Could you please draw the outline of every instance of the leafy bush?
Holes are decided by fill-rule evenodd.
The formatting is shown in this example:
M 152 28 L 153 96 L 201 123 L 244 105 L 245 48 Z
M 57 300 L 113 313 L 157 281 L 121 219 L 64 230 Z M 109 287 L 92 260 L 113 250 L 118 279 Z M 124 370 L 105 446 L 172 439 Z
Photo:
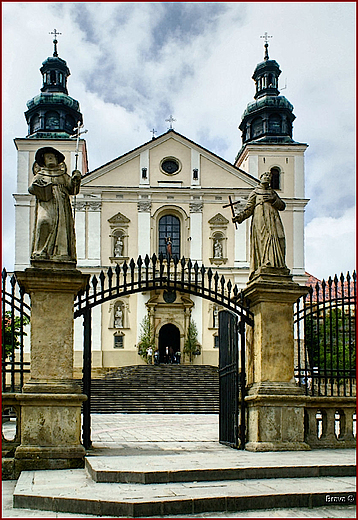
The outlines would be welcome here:
M 21 318 L 18 316 L 14 316 L 14 322 L 12 322 L 12 316 L 10 311 L 6 311 L 2 325 L 2 341 L 5 348 L 5 359 L 11 355 L 12 351 L 12 333 L 14 334 L 13 343 L 15 349 L 18 349 L 20 345 L 21 327 Z M 29 323 L 29 319 L 23 315 L 23 327 Z M 23 334 L 25 336 L 27 335 L 24 331 Z
M 155 347 L 155 343 L 154 332 L 151 323 L 150 316 L 148 315 L 144 317 L 140 326 L 141 327 L 141 331 L 138 344 L 137 346 L 138 350 L 138 354 L 148 363 L 147 352 L 147 348 L 151 347 L 154 354 Z
M 197 327 L 194 321 L 190 317 L 186 340 L 185 338 L 183 353 L 189 357 L 190 362 L 194 361 L 193 360 L 195 355 L 200 355 L 201 351 L 201 348 L 198 342 L 198 332 Z

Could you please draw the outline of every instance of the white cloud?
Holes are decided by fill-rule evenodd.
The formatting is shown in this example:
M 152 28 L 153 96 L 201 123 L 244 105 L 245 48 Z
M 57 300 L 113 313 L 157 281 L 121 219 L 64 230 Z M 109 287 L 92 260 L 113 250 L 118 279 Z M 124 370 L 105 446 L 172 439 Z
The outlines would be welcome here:
M 356 233 L 355 224 L 355 208 L 349 208 L 340 218 L 324 217 L 319 217 L 315 218 L 307 225 L 305 230 L 306 246 L 306 271 L 320 279 L 324 278 L 326 279 L 330 276 L 345 274 L 348 270 L 351 274 L 356 267 L 355 246 Z

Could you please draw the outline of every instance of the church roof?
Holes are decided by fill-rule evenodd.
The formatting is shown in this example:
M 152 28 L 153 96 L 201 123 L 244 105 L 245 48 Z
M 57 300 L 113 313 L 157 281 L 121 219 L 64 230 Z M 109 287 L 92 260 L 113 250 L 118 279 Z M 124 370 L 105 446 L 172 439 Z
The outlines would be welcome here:
M 85 174 L 83 178 L 90 176 L 104 168 L 105 168 L 119 161 L 124 159 L 128 156 L 137 152 L 140 153 L 141 150 L 156 144 L 167 139 L 169 137 L 174 135 L 185 141 L 189 144 L 198 148 L 202 151 L 217 159 L 234 170 L 239 172 L 253 181 L 258 182 L 258 179 L 242 169 L 238 167 L 226 160 L 204 147 L 191 140 L 185 136 L 179 133 L 172 129 L 169 129 L 168 131 L 161 135 L 153 138 L 145 143 L 108 162 L 93 170 Z

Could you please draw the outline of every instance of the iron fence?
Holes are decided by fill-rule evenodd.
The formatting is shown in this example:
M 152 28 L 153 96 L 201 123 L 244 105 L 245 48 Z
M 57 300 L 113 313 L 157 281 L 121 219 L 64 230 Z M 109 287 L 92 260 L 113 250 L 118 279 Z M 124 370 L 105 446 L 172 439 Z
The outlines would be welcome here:
M 9 392 L 21 391 L 24 383 L 24 375 L 30 372 L 30 362 L 25 361 L 25 348 L 24 339 L 27 334 L 25 328 L 30 322 L 31 309 L 29 301 L 23 290 L 19 285 L 15 275 L 7 273 L 5 267 L 2 271 L 2 393 Z
M 297 346 L 296 355 L 295 377 L 299 385 L 305 389 L 306 395 L 339 397 L 356 396 L 356 275 L 355 270 L 351 276 L 348 272 L 345 278 L 343 275 L 316 282 L 310 285 L 308 294 L 297 301 L 295 311 L 295 337 Z

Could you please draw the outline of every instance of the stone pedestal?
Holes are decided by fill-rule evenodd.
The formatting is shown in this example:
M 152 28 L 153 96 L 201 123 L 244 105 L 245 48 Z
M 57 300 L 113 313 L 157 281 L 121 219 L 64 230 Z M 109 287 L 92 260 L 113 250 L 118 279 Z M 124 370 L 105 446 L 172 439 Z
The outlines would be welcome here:
M 306 399 L 301 389 L 294 382 L 294 347 L 293 304 L 301 296 L 307 292 L 306 287 L 294 283 L 288 269 L 275 269 L 263 268 L 250 280 L 245 290 L 245 297 L 250 300 L 250 308 L 254 315 L 254 328 L 248 332 L 247 343 L 247 371 L 248 395 L 246 399 L 248 410 L 248 441 L 245 448 L 251 451 L 270 451 L 311 449 L 304 441 L 304 404 Z
M 17 279 L 31 298 L 31 375 L 29 380 L 24 386 L 22 394 L 18 394 L 17 398 L 21 406 L 21 443 L 15 453 L 15 462 L 18 469 L 35 469 L 70 468 L 82 466 L 85 451 L 80 441 L 81 431 L 81 404 L 87 397 L 81 393 L 81 388 L 73 379 L 73 361 L 74 299 L 79 290 L 85 287 L 89 278 L 73 267 L 68 269 L 55 267 L 42 268 L 32 267 L 16 273 Z

